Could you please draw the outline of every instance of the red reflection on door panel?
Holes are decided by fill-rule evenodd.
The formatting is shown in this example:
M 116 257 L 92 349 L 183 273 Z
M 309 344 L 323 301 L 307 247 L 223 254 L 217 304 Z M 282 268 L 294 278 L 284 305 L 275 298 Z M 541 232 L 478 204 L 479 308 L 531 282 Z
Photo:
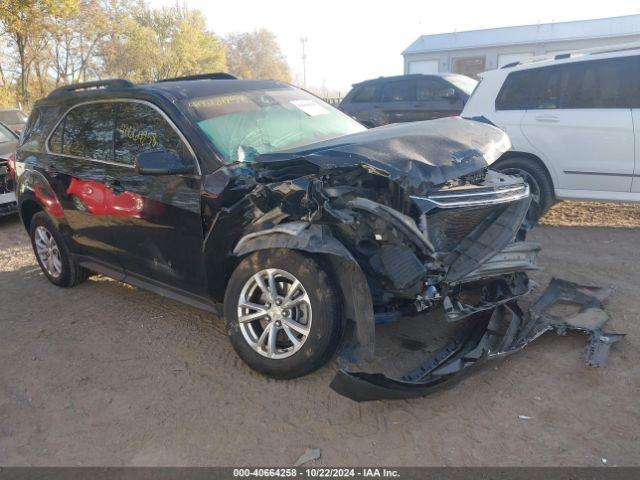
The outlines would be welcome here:
M 125 191 L 121 193 L 114 193 L 112 189 L 102 183 L 93 181 L 81 181 L 73 177 L 66 194 L 74 195 L 79 199 L 89 212 L 95 215 L 115 215 L 139 218 L 141 214 L 144 204 L 144 198 L 137 194 Z
M 35 195 L 38 200 L 42 203 L 46 211 L 56 218 L 62 218 L 64 215 L 63 209 L 55 194 L 51 190 L 48 186 L 44 186 L 40 184 L 35 184 Z

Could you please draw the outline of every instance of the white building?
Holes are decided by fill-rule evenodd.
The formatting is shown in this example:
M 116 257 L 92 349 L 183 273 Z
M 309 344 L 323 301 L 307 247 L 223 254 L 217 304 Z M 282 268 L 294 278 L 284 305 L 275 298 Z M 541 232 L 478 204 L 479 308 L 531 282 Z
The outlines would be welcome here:
M 625 16 L 591 20 L 520 26 L 458 32 L 420 36 L 403 52 L 405 73 L 426 73 L 451 72 L 474 76 L 483 71 L 498 68 L 507 64 L 539 56 L 553 56 L 569 51 L 635 42 L 640 42 L 640 15 Z

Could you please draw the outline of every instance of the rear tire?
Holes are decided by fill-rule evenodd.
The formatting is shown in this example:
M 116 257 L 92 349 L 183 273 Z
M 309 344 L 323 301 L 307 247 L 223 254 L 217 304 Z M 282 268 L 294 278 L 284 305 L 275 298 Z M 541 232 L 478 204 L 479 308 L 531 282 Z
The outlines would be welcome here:
M 231 343 L 238 354 L 251 368 L 272 378 L 289 379 L 308 374 L 325 364 L 335 352 L 340 339 L 342 324 L 339 295 L 328 273 L 313 259 L 295 251 L 284 249 L 270 249 L 252 253 L 240 262 L 231 277 L 225 293 L 224 312 Z
M 77 285 L 89 277 L 90 272 L 78 264 L 72 256 L 58 231 L 46 213 L 41 211 L 32 216 L 29 232 L 34 253 L 41 269 L 50 282 L 57 286 L 67 288 Z
M 525 157 L 514 157 L 499 161 L 492 169 L 509 175 L 520 176 L 529 184 L 532 199 L 532 203 L 527 214 L 527 218 L 531 221 L 535 223 L 544 215 L 555 202 L 554 190 L 552 182 L 548 175 L 547 170 L 535 160 Z

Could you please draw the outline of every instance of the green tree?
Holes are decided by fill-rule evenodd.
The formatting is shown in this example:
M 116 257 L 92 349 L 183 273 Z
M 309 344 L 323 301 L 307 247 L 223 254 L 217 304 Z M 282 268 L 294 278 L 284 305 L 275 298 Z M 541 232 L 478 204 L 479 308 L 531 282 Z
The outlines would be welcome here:
M 252 32 L 240 33 L 235 33 L 228 36 L 225 41 L 227 48 L 227 61 L 230 73 L 243 78 L 254 78 L 278 80 L 287 82 L 291 80 L 291 72 L 288 64 L 281 50 L 276 37 L 273 33 L 265 29 L 259 29 Z
M 177 76 L 226 70 L 226 61 L 224 46 L 215 34 L 207 29 L 205 18 L 201 11 L 188 9 L 185 5 L 153 10 L 142 4 L 126 22 L 125 33 L 117 38 L 106 60 L 107 70 L 115 75 L 138 81 L 153 81 Z
M 3 0 L 0 4 L 0 24 L 3 34 L 8 36 L 17 52 L 18 60 L 19 92 L 21 100 L 26 104 L 29 100 L 29 70 L 41 49 L 45 43 L 50 30 L 52 20 L 66 17 L 79 9 L 79 0 Z

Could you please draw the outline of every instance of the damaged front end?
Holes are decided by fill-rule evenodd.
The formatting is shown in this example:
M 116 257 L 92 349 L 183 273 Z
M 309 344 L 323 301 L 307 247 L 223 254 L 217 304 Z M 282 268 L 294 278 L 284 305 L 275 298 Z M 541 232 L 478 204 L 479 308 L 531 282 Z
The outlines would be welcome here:
M 450 381 L 485 361 L 515 352 L 549 329 L 560 331 L 577 328 L 590 333 L 594 347 L 593 363 L 601 364 L 606 353 L 605 338 L 612 342 L 619 337 L 602 334 L 600 321 L 595 328 L 584 323 L 578 327 L 546 314 L 553 305 L 545 295 L 527 314 L 522 312 L 515 301 L 533 289 L 526 272 L 537 270 L 536 260 L 540 245 L 525 240 L 524 220 L 530 203 L 529 186 L 520 178 L 503 175 L 488 168 L 510 145 L 507 136 L 496 128 L 460 119 L 442 120 L 384 127 L 295 150 L 256 157 L 254 166 L 257 182 L 250 193 L 231 208 L 242 210 L 243 234 L 233 249 L 236 256 L 267 248 L 290 248 L 322 256 L 330 266 L 342 291 L 346 331 L 339 358 L 340 370 L 331 385 L 336 391 L 357 401 L 420 396 Z M 442 347 L 406 371 L 393 377 L 369 371 L 374 357 L 375 325 L 404 318 L 422 316 L 433 313 L 459 328 Z M 580 291 L 578 287 L 556 282 L 551 287 L 562 290 L 557 299 L 575 299 L 593 317 L 601 306 L 597 297 Z M 431 329 L 431 323 L 424 320 L 421 329 Z M 218 228 L 225 228 L 224 218 L 217 220 Z

